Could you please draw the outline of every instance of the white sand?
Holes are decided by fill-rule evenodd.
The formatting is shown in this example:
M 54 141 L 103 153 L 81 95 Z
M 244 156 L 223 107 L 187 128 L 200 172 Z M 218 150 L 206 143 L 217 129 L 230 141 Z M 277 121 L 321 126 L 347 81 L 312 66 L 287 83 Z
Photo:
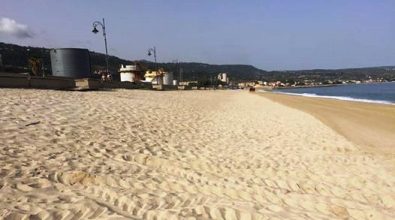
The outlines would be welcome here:
M 364 152 L 308 114 L 278 104 L 259 96 L 237 91 L 186 91 L 164 92 L 123 90 L 103 92 L 75 92 L 32 90 L 0 89 L 0 218 L 11 219 L 21 219 L 30 217 L 56 219 L 112 219 L 126 218 L 147 219 L 372 219 L 395 219 L 395 177 L 390 172 L 383 158 Z

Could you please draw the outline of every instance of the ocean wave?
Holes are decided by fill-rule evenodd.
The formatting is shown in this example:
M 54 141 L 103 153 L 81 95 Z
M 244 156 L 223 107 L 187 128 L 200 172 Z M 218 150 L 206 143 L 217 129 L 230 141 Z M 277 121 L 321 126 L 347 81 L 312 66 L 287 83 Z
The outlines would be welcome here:
M 358 102 L 373 103 L 382 104 L 395 105 L 395 103 L 389 101 L 381 100 L 375 100 L 367 99 L 355 98 L 344 96 L 334 96 L 318 95 L 314 93 L 297 93 L 281 92 L 277 92 L 277 91 L 273 93 L 275 93 L 291 95 L 309 97 L 318 98 L 337 99 L 335 100 L 351 101 Z

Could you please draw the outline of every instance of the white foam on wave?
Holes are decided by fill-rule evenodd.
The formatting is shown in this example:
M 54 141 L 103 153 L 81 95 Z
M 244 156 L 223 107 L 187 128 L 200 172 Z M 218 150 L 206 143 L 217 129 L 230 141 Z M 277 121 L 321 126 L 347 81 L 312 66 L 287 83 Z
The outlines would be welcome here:
M 300 96 L 318 98 L 324 98 L 340 100 L 347 101 L 361 102 L 372 103 L 382 104 L 395 105 L 395 103 L 389 101 L 381 100 L 375 100 L 365 99 L 355 98 L 344 96 L 331 96 L 319 95 L 312 93 L 297 93 L 281 92 L 277 92 L 277 91 L 273 93 L 278 93 L 283 94 Z

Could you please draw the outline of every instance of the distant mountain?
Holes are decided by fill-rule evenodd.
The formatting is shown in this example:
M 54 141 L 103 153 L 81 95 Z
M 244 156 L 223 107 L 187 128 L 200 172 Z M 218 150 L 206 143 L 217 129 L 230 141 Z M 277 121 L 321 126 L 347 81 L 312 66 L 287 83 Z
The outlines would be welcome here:
M 216 76 L 220 73 L 228 73 L 230 77 L 234 79 L 241 80 L 246 80 L 257 79 L 265 73 L 265 71 L 259 69 L 251 65 L 243 65 L 239 64 L 229 65 L 217 65 L 201 63 L 187 62 L 180 63 L 164 63 L 158 64 L 161 66 L 176 73 L 180 74 L 180 69 L 184 79 L 198 80 L 199 79 L 207 79 L 211 77 Z
M 183 80 L 207 80 L 215 76 L 219 73 L 224 72 L 228 73 L 232 80 L 237 81 L 257 80 L 276 81 L 294 81 L 311 80 L 315 81 L 338 80 L 365 80 L 370 78 L 374 79 L 381 78 L 388 80 L 395 80 L 395 66 L 370 67 L 360 68 L 336 69 L 319 69 L 291 71 L 265 71 L 257 68 L 251 65 L 216 65 L 201 63 L 190 62 L 172 63 L 155 63 L 144 60 L 139 61 L 148 68 L 152 69 L 156 67 L 161 67 L 169 71 L 173 71 L 177 80 L 181 76 Z M 9 44 L 0 42 L 0 52 L 6 72 L 25 72 L 29 71 L 27 62 L 29 57 L 34 57 L 43 59 L 45 68 L 47 73 L 51 73 L 50 57 L 48 48 L 32 47 L 21 46 L 13 44 Z M 105 54 L 90 51 L 92 71 L 105 68 Z M 122 59 L 115 56 L 109 56 L 110 71 L 116 73 L 121 64 L 130 64 L 136 61 Z
M 201 63 L 188 63 L 184 62 L 178 63 L 155 63 L 144 60 L 139 61 L 148 68 L 162 67 L 166 70 L 175 72 L 177 78 L 181 75 L 184 80 L 205 80 L 217 75 L 218 73 L 225 72 L 235 79 L 242 80 L 249 80 L 259 78 L 265 71 L 256 68 L 250 65 L 213 65 Z M 28 71 L 28 57 L 34 57 L 43 59 L 45 68 L 47 73 L 51 73 L 51 68 L 49 52 L 50 49 L 46 48 L 32 47 L 21 46 L 13 44 L 9 44 L 0 42 L 0 53 L 2 56 L 3 63 L 6 67 L 6 70 L 12 72 L 24 72 Z M 105 54 L 90 51 L 92 71 L 105 68 Z M 136 61 L 122 59 L 114 56 L 109 56 L 109 62 L 110 70 L 115 73 L 117 72 L 121 64 L 130 64 Z

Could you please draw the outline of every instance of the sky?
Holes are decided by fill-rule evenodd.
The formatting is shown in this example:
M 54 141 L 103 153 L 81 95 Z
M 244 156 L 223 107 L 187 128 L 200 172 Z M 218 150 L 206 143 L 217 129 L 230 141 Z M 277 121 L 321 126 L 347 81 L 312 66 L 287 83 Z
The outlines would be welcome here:
M 147 49 L 156 46 L 158 62 L 172 62 L 176 60 L 183 62 L 201 62 L 213 64 L 249 64 L 265 70 L 291 70 L 321 68 L 339 68 L 395 65 L 395 0 L 247 0 L 121 0 L 1 0 L 0 15 L 0 42 L 52 48 L 71 47 L 87 48 L 97 52 L 105 52 L 102 32 L 95 35 L 91 31 L 93 22 L 105 18 L 108 42 L 109 54 L 128 60 L 153 59 L 147 56 Z

